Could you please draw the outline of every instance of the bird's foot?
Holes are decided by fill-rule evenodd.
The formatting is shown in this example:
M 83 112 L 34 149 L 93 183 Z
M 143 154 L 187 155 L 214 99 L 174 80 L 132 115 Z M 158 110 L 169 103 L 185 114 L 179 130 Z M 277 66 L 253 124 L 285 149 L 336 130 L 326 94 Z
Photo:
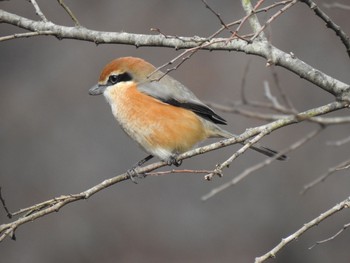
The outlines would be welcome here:
M 134 167 L 133 167 L 126 172 L 130 179 L 133 183 L 138 184 L 137 180 L 135 179 L 140 178 L 145 178 L 146 176 L 146 175 L 142 173 L 138 173 L 136 170 L 137 167 L 138 169 L 138 166 Z
M 136 182 L 135 178 L 145 178 L 146 176 L 146 175 L 142 173 L 138 173 L 136 170 L 137 168 L 141 166 L 146 162 L 153 158 L 153 155 L 148 155 L 148 156 L 141 160 L 131 168 L 132 169 L 127 170 L 127 173 L 132 182 L 135 182 L 133 183 L 137 184 L 137 180 Z
M 182 160 L 177 160 L 177 155 L 173 155 L 169 157 L 166 161 L 167 165 L 171 166 L 172 165 L 176 165 L 174 166 L 178 167 L 182 164 Z

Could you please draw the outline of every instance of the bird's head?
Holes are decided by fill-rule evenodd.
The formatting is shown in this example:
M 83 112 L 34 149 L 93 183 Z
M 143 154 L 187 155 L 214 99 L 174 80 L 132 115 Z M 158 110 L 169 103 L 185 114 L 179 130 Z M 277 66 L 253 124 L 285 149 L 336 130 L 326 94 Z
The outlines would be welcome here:
M 98 95 L 103 94 L 106 89 L 110 87 L 113 88 L 119 88 L 117 86 L 128 82 L 132 82 L 136 84 L 142 82 L 146 81 L 151 73 L 155 71 L 155 67 L 149 63 L 142 59 L 133 57 L 123 57 L 114 60 L 107 64 L 102 71 L 99 78 L 98 84 L 92 87 L 89 91 L 89 95 Z

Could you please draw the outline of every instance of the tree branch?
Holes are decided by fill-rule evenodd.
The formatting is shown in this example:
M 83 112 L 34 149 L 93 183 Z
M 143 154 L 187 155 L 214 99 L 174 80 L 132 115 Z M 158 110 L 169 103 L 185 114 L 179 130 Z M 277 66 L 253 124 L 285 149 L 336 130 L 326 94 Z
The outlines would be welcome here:
M 316 69 L 297 58 L 293 55 L 285 53 L 264 40 L 256 41 L 249 43 L 240 39 L 214 38 L 210 40 L 206 38 L 196 37 L 185 37 L 157 35 L 136 34 L 121 32 L 122 33 L 110 32 L 104 32 L 91 30 L 81 27 L 69 27 L 57 25 L 51 22 L 37 21 L 32 20 L 1 10 L 0 11 L 0 22 L 7 23 L 34 32 L 50 31 L 55 36 L 60 39 L 72 39 L 88 41 L 98 44 L 120 44 L 133 45 L 137 47 L 146 46 L 154 46 L 181 49 L 197 48 L 207 50 L 233 50 L 263 57 L 268 60 L 273 56 L 273 63 L 287 69 L 333 95 L 339 100 L 350 101 L 350 86 Z
M 277 155 L 271 158 L 268 158 L 261 162 L 244 170 L 243 172 L 236 176 L 230 181 L 226 183 L 221 185 L 218 187 L 213 189 L 208 193 L 205 195 L 201 197 L 202 201 L 206 201 L 211 198 L 230 187 L 231 187 L 237 184 L 249 175 L 266 166 L 270 164 L 277 159 L 280 155 L 289 153 L 290 152 L 300 147 L 320 133 L 323 129 L 325 127 L 320 126 L 320 128 L 312 132 L 300 140 L 294 143 L 289 147 L 285 150 L 279 152 L 279 155 Z
M 324 181 L 330 176 L 336 172 L 345 168 L 342 167 L 346 167 L 350 164 L 350 160 L 346 160 L 338 164 L 334 167 L 329 168 L 327 172 L 306 185 L 304 185 L 303 190 L 302 189 L 301 194 L 305 194 L 305 193 L 316 185 Z
M 314 248 L 317 245 L 322 244 L 326 242 L 330 241 L 334 239 L 338 236 L 349 227 L 350 227 L 350 223 L 346 223 L 348 224 L 343 225 L 343 227 L 336 233 L 332 236 L 326 239 L 319 241 L 317 241 L 314 245 L 309 248 L 310 249 Z
M 19 33 L 6 36 L 0 37 L 0 42 L 11 40 L 19 38 L 26 38 L 35 36 L 48 35 L 53 35 L 54 33 L 50 31 L 37 31 L 39 32 L 35 32 Z
M 70 9 L 63 1 L 64 0 L 57 0 L 58 2 L 67 13 L 74 22 L 76 26 L 80 26 L 80 24 L 78 20 L 71 10 Z
M 48 22 L 48 20 L 43 13 L 37 3 L 36 0 L 29 0 L 34 7 L 36 14 L 40 17 L 42 21 L 47 22 Z
M 26 209 L 21 209 L 16 215 L 26 213 L 24 216 L 10 223 L 0 225 L 0 241 L 4 240 L 7 236 L 13 237 L 16 229 L 23 224 L 33 221 L 48 214 L 59 211 L 59 209 L 70 203 L 80 200 L 88 198 L 102 190 L 115 184 L 130 179 L 129 173 L 125 173 L 106 180 L 105 180 L 99 184 L 83 192 L 76 194 L 64 195 L 38 204 Z M 238 136 L 201 147 L 192 150 L 182 154 L 177 157 L 178 161 L 182 160 L 234 144 L 241 143 L 254 136 L 261 134 L 265 135 L 266 131 L 271 132 L 282 127 L 295 123 L 300 122 L 317 115 L 324 114 L 341 109 L 348 106 L 348 104 L 344 102 L 335 102 L 313 109 L 306 111 L 294 116 L 289 116 L 265 125 L 249 129 L 242 134 Z M 144 167 L 136 168 L 135 172 L 138 174 L 144 174 L 167 165 L 165 162 L 157 162 Z
M 327 27 L 333 30 L 336 34 L 339 37 L 346 48 L 347 53 L 350 58 L 350 44 L 349 37 L 340 27 L 340 26 L 333 22 L 329 16 L 324 12 L 311 0 L 300 0 L 300 1 L 305 3 L 306 4 L 314 11 L 316 15 L 322 19 L 326 24 Z
M 350 208 L 350 197 L 323 213 L 319 216 L 309 222 L 305 224 L 298 230 L 292 234 L 285 238 L 283 238 L 281 242 L 271 250 L 262 256 L 258 257 L 255 259 L 255 263 L 260 263 L 265 261 L 270 258 L 275 258 L 276 254 L 283 249 L 286 245 L 295 240 L 296 240 L 307 231 L 311 228 L 318 225 L 320 223 L 329 217 L 338 212 L 346 208 Z

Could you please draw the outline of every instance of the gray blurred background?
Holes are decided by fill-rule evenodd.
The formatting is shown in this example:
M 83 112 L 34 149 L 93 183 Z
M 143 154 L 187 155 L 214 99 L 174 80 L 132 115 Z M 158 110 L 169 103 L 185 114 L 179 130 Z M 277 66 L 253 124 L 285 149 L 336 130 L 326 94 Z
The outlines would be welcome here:
M 329 167 L 349 158 L 349 146 L 329 147 L 325 142 L 349 137 L 349 125 L 331 126 L 318 137 L 291 154 L 288 162 L 276 162 L 252 175 L 236 186 L 205 202 L 199 199 L 213 188 L 231 179 L 249 166 L 264 160 L 264 156 L 249 151 L 224 171 L 225 177 L 206 182 L 201 175 L 171 175 L 143 179 L 136 185 L 129 181 L 118 184 L 99 193 L 87 200 L 74 203 L 55 213 L 20 227 L 16 233 L 17 241 L 6 240 L 0 244 L 0 262 L 237 262 L 251 262 L 310 220 L 348 196 L 350 180 L 349 171 L 342 171 L 301 197 L 299 193 L 304 185 L 326 171 Z M 14 40 L 0 43 L 0 121 L 0 183 L 9 208 L 14 211 L 63 194 L 78 193 L 108 178 L 124 172 L 145 155 L 121 130 L 115 122 L 104 98 L 88 96 L 88 89 L 95 84 L 104 65 L 114 58 L 129 55 L 142 57 L 158 67 L 180 53 L 172 49 L 158 48 L 140 48 L 118 45 L 96 45 L 86 42 L 70 40 L 58 40 L 52 36 Z M 208 36 L 220 26 L 217 18 L 206 9 L 201 1 L 141 0 L 106 1 L 65 0 L 82 24 L 87 28 L 106 31 L 122 31 L 149 34 L 151 28 L 160 28 L 164 34 L 187 36 Z M 246 64 L 251 63 L 247 78 L 248 98 L 263 101 L 263 81 L 268 80 L 274 89 L 270 70 L 263 59 L 235 52 L 203 52 L 198 53 L 171 75 L 193 90 L 201 99 L 227 105 L 239 97 L 239 89 Z M 338 79 L 350 84 L 349 59 L 341 42 L 304 4 L 299 3 L 274 22 L 270 30 L 273 44 Z M 346 231 L 335 240 L 308 250 L 317 241 L 331 236 L 350 220 L 350 211 L 342 211 L 308 232 L 297 241 L 287 246 L 272 262 L 350 262 L 350 231 Z M 277 68 L 280 83 L 298 109 L 303 110 L 333 101 L 331 96 L 282 68 Z M 264 144 L 276 149 L 283 149 L 318 127 L 308 122 L 281 129 L 264 138 Z M 211 169 L 231 155 L 238 147 L 234 146 L 184 161 L 182 168 L 197 169 Z M 238 1 L 208 1 L 227 23 L 240 18 L 244 15 Z M 48 18 L 57 24 L 72 25 L 71 21 L 56 1 L 37 1 Z M 264 122 L 219 112 L 229 123 L 227 129 L 239 133 Z M 0 3 L 1 9 L 37 19 L 29 1 L 12 0 Z M 330 9 L 327 13 L 349 34 L 350 11 Z M 21 31 L 13 26 L 1 25 L 1 36 Z M 0 223 L 9 222 L 3 210 L 0 210 Z M 327 1 L 317 1 L 320 5 Z

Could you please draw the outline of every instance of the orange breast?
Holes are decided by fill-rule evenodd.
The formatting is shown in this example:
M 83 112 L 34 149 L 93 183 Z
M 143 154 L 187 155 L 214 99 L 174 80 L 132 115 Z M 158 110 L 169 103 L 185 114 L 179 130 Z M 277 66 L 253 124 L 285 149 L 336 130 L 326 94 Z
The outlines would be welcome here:
M 112 107 L 113 114 L 126 132 L 131 137 L 135 140 L 147 151 L 151 153 L 156 149 L 163 149 L 173 153 L 182 153 L 192 148 L 197 143 L 208 137 L 202 122 L 196 114 L 188 110 L 167 104 L 145 94 L 139 92 L 134 84 L 123 84 L 108 91 L 106 96 Z

